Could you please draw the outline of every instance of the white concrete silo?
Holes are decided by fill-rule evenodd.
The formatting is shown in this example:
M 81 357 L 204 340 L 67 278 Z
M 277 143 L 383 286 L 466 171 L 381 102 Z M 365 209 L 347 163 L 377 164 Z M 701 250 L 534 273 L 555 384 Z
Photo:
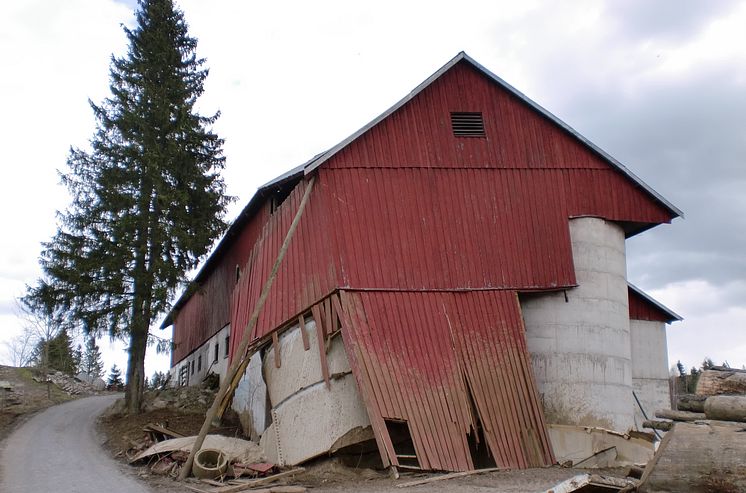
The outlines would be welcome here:
M 624 233 L 620 225 L 593 217 L 572 218 L 569 224 L 574 264 L 578 286 L 561 292 L 525 295 L 520 298 L 526 329 L 527 342 L 542 403 L 549 423 L 595 426 L 625 431 L 633 426 L 634 404 L 632 390 L 631 348 Z

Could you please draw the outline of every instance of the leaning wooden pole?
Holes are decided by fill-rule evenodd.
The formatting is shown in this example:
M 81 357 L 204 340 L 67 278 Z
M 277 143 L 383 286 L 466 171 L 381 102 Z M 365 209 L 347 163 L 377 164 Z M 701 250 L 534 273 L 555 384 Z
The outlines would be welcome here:
M 188 458 L 179 475 L 179 480 L 184 480 L 189 476 L 196 453 L 200 450 L 216 413 L 239 369 L 245 357 L 251 341 L 251 334 L 258 320 L 259 316 L 268 296 L 271 287 L 275 279 L 281 263 L 285 255 L 308 200 L 315 180 L 315 175 L 309 181 L 298 209 L 285 237 L 270 274 L 266 281 L 242 336 L 241 342 L 238 349 L 235 353 L 236 356 L 229 367 L 226 376 L 223 380 L 213 403 L 207 413 L 203 424 Z

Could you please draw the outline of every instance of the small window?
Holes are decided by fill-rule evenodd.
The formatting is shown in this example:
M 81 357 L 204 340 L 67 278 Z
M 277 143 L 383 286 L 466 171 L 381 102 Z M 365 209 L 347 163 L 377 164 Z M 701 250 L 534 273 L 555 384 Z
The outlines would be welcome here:
M 200 354 L 198 357 L 197 372 L 201 371 L 202 367 L 202 357 Z
M 451 123 L 454 136 L 459 137 L 486 137 L 483 116 L 481 112 L 451 112 Z
M 235 280 L 237 284 L 240 279 L 241 273 L 240 268 L 241 267 L 237 264 L 235 267 Z
M 224 358 L 227 358 L 229 355 L 229 347 L 230 337 L 228 334 L 225 338 L 224 349 Z
M 195 363 L 193 359 L 191 362 L 191 374 L 193 375 L 195 371 Z
M 214 357 L 213 361 L 216 362 L 218 361 L 219 353 L 219 344 L 220 343 L 216 342 L 214 348 Z

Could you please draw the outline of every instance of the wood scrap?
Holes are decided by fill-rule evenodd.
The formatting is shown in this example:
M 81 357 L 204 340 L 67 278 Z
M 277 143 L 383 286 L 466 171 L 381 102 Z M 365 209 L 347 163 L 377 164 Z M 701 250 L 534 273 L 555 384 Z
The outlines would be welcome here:
M 480 474 L 499 471 L 501 468 L 485 468 L 487 469 L 482 469 L 451 473 L 442 475 L 400 484 L 395 486 L 399 488 L 404 488 L 423 484 L 427 484 L 439 481 L 446 480 Z
M 656 411 L 655 415 L 657 418 L 668 419 L 675 421 L 688 422 L 696 421 L 701 420 L 707 419 L 704 413 L 697 413 L 685 411 L 677 411 L 665 409 Z
M 236 480 L 230 481 L 231 485 L 212 490 L 211 493 L 235 493 L 248 490 L 255 487 L 265 485 L 271 483 L 280 479 L 288 477 L 304 472 L 306 468 L 301 467 L 286 471 L 262 478 L 245 480 Z

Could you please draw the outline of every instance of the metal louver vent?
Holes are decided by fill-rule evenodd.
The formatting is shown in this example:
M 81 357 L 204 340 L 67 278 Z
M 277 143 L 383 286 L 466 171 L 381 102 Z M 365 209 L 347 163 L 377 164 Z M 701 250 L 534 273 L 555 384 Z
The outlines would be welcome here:
M 451 122 L 454 136 L 463 137 L 484 137 L 485 135 L 484 120 L 481 112 L 451 112 Z

